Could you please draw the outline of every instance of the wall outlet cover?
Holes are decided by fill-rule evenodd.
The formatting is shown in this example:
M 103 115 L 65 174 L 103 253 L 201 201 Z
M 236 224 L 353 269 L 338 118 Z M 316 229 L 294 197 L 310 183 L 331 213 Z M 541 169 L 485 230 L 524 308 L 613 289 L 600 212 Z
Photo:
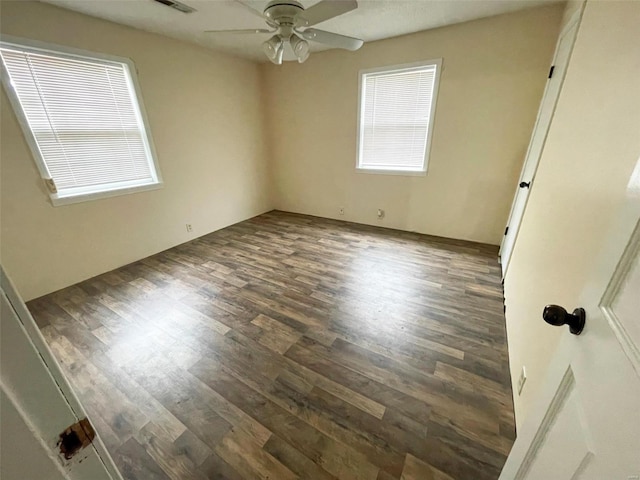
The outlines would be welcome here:
M 523 366 L 517 382 L 517 388 L 518 396 L 519 394 L 520 396 L 527 378 L 526 374 L 526 370 L 524 366 Z

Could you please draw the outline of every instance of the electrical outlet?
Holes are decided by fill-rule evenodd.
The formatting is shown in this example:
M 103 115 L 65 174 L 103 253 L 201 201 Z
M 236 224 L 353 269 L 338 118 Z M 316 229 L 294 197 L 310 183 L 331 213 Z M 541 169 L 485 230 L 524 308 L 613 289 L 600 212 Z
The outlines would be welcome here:
M 186 224 L 186 231 L 188 232 L 192 232 L 192 225 L 190 224 Z
M 524 366 L 523 366 L 519 377 L 517 383 L 517 391 L 519 396 L 520 396 L 527 378 L 526 374 L 526 370 Z
M 382 209 L 378 209 L 377 212 L 377 216 L 379 220 L 383 219 L 385 215 L 385 211 Z
M 339 213 L 340 215 L 344 215 L 345 211 L 344 207 L 340 207 L 339 209 Z

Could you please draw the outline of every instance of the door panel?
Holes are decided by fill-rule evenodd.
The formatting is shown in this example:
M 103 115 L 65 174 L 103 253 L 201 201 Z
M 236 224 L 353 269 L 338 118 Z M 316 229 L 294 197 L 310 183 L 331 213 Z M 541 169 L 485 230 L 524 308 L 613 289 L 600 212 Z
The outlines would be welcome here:
M 583 300 L 588 322 L 581 336 L 565 333 L 551 365 L 551 369 L 538 403 L 520 432 L 501 475 L 500 480 L 564 480 L 618 480 L 626 480 L 640 474 L 640 410 L 637 405 L 640 394 L 640 371 L 635 364 L 638 347 L 637 339 L 626 333 L 625 325 L 637 326 L 640 321 L 640 310 L 637 306 L 640 295 L 640 281 L 638 271 L 640 260 L 640 223 L 638 219 L 640 203 L 631 199 L 627 211 L 611 232 L 610 245 L 604 251 L 604 261 L 595 264 L 595 278 L 588 283 Z
M 507 225 L 507 229 L 500 248 L 500 254 L 503 278 L 506 273 L 529 195 L 531 190 L 540 158 L 542 153 L 563 82 L 578 28 L 582 9 L 579 9 L 574 15 L 562 32 L 558 41 L 552 64 L 554 66 L 553 75 L 549 80 L 545 89 L 520 177 L 519 184 L 523 182 L 528 183 L 529 187 L 517 187 Z
M 516 477 L 518 479 L 546 479 L 569 480 L 578 479 L 580 474 L 588 465 L 593 455 L 589 441 L 590 435 L 575 386 L 575 378 L 573 372 L 570 367 L 565 373 L 560 383 L 546 415 L 527 454 L 526 458 Z M 571 445 L 572 449 L 566 449 L 565 445 Z
M 640 376 L 640 321 L 638 321 L 638 312 L 640 312 L 640 233 L 636 230 L 633 236 L 634 240 L 623 256 L 614 278 L 604 296 L 601 308 L 604 315 L 636 371 Z
M 50 449 L 38 438 L 33 429 L 19 411 L 14 401 L 8 397 L 4 389 L 0 387 L 0 417 L 2 421 L 2 428 L 0 432 L 0 444 L 2 448 L 2 462 L 0 466 L 0 478 L 7 479 L 63 480 L 67 478 L 61 466 L 57 464 L 56 459 L 50 457 Z
M 67 427 L 78 420 L 70 409 L 60 409 L 60 404 L 54 400 L 61 395 L 53 379 L 47 370 L 43 368 L 42 362 L 36 351 L 28 340 L 6 296 L 2 293 L 0 297 L 0 313 L 2 320 L 0 332 L 1 344 L 0 375 L 3 386 L 19 395 L 20 408 L 26 412 L 39 412 L 38 429 L 49 434 L 43 440 L 53 449 L 57 442 L 59 434 Z M 43 402 L 43 398 L 52 398 L 52 402 Z
M 569 480 L 578 479 L 588 466 L 593 454 L 588 440 L 590 436 L 579 397 L 576 391 L 573 373 L 570 369 L 566 374 L 559 390 L 562 394 L 554 399 L 556 403 L 546 425 L 540 432 L 547 436 L 543 441 L 541 437 L 540 449 L 536 453 L 536 461 L 532 462 L 530 470 L 519 478 L 532 479 L 546 479 Z M 565 445 L 571 445 L 571 449 L 565 449 Z
M 99 438 L 69 459 L 64 458 L 60 453 L 58 444 L 61 433 L 86 415 L 51 354 L 28 311 L 0 266 L 0 388 L 2 396 L 2 411 L 7 417 L 3 417 L 1 452 L 3 463 L 1 472 L 3 480 L 23 480 L 27 478 L 47 480 L 58 480 L 62 478 L 73 480 L 122 480 L 120 475 Z

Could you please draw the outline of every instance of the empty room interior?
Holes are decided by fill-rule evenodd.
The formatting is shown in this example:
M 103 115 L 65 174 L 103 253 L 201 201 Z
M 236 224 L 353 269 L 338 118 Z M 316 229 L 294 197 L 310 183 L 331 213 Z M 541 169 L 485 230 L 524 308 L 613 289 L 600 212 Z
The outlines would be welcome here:
M 637 480 L 640 476 L 640 140 L 640 1 L 592 0 L 128 0 L 1 0 L 0 262 L 2 287 L 0 476 L 5 480 L 517 480 Z

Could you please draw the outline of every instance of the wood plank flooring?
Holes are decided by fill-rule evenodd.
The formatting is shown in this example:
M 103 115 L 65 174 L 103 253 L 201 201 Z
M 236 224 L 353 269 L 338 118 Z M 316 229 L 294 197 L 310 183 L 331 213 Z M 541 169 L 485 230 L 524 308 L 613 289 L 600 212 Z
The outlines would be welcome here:
M 496 247 L 450 240 L 273 211 L 33 301 L 28 305 L 52 350 L 58 358 L 126 480 L 211 479 L 496 480 L 515 437 L 502 301 L 502 291 Z

